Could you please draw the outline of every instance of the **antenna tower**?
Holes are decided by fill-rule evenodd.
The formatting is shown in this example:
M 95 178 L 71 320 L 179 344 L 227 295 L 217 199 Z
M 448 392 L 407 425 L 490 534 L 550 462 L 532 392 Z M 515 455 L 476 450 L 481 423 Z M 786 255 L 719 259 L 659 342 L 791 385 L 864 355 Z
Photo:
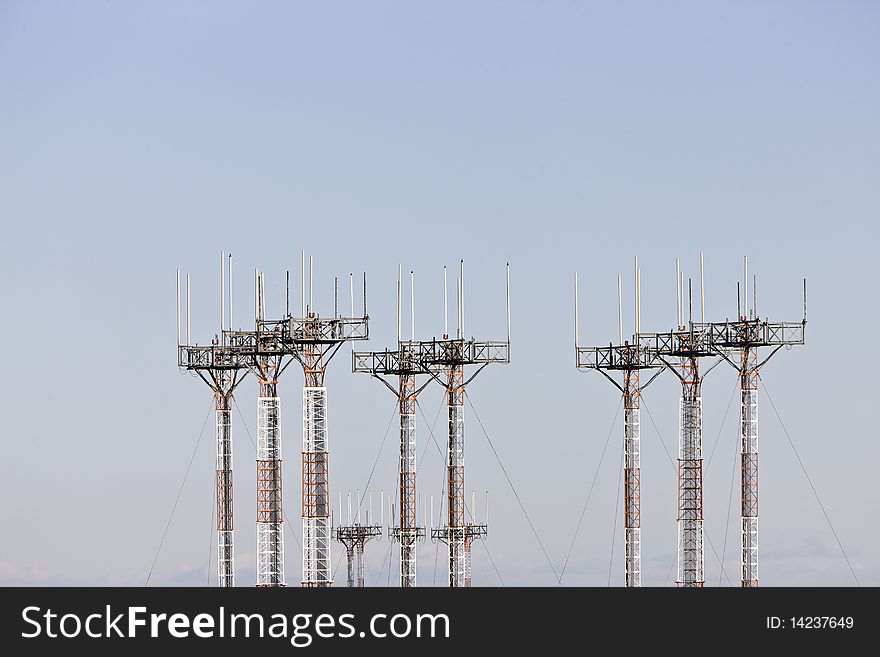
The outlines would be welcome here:
M 457 281 L 457 324 L 455 338 L 444 333 L 444 338 L 422 345 L 427 350 L 425 362 L 432 370 L 432 377 L 446 389 L 448 417 L 447 469 L 447 526 L 432 530 L 432 538 L 446 543 L 448 548 L 449 587 L 469 587 L 471 583 L 471 547 L 473 540 L 484 537 L 487 532 L 487 524 L 466 523 L 465 492 L 465 424 L 464 403 L 467 385 L 489 364 L 509 364 L 510 358 L 509 264 L 506 268 L 507 316 L 507 339 L 503 341 L 479 341 L 465 338 L 464 269 L 462 260 Z M 477 370 L 465 379 L 465 367 L 476 364 Z M 433 371 L 437 366 L 447 373 L 445 382 Z
M 623 394 L 624 420 L 624 449 L 625 453 L 624 472 L 625 581 L 627 587 L 641 587 L 640 508 L 640 404 L 642 392 L 665 368 L 652 351 L 642 346 L 639 341 L 640 327 L 640 270 L 636 259 L 634 271 L 635 300 L 634 305 L 634 335 L 632 341 L 622 341 L 618 344 L 605 347 L 580 347 L 579 338 L 578 284 L 575 274 L 575 332 L 576 366 L 581 371 L 597 370 Z M 618 306 L 619 336 L 623 336 L 620 279 L 618 275 Z M 641 384 L 641 370 L 660 368 L 645 384 Z M 617 371 L 622 372 L 622 384 L 609 374 Z
M 220 253 L 220 331 L 209 347 L 190 343 L 190 279 L 187 273 L 185 281 L 185 334 L 181 327 L 181 281 L 179 268 L 177 277 L 178 367 L 195 374 L 214 392 L 216 443 L 215 489 L 217 538 L 217 563 L 218 587 L 234 587 L 233 469 L 231 418 L 231 409 L 233 401 L 233 392 L 246 375 L 247 371 L 241 353 L 226 343 L 224 327 L 232 322 L 232 256 Z
M 748 281 L 748 257 L 744 259 L 742 288 L 738 292 L 738 320 L 706 324 L 712 343 L 721 357 L 737 370 L 740 390 L 741 498 L 741 587 L 757 587 L 759 582 L 758 571 L 758 384 L 759 370 L 782 348 L 805 344 L 806 312 L 806 279 L 803 288 L 803 316 L 800 322 L 772 322 L 768 319 L 761 321 L 757 307 L 757 288 L 756 277 L 752 282 L 752 304 L 749 308 Z M 765 359 L 759 360 L 760 347 L 768 347 L 772 349 Z
M 338 285 L 334 301 L 334 316 L 323 318 L 315 312 L 313 302 L 313 266 L 311 256 L 308 261 L 308 296 L 306 296 L 306 260 L 303 252 L 301 263 L 301 317 L 287 317 L 288 332 L 284 339 L 295 346 L 295 356 L 303 368 L 305 380 L 303 390 L 302 500 L 303 555 L 302 587 L 326 587 L 332 584 L 330 557 L 331 519 L 329 480 L 329 443 L 328 439 L 325 374 L 330 361 L 345 342 L 368 339 L 368 318 L 366 306 L 366 274 L 364 274 L 363 299 L 363 316 L 355 317 L 352 285 L 352 316 L 340 316 L 338 310 Z

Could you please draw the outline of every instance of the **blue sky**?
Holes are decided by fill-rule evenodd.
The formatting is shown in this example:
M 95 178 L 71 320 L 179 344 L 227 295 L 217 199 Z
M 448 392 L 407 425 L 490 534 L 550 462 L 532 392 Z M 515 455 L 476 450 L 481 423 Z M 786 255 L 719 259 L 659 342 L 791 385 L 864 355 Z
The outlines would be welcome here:
M 174 268 L 193 273 L 193 334 L 206 342 L 216 329 L 216 260 L 221 249 L 236 256 L 236 325 L 249 324 L 251 269 L 266 271 L 269 310 L 283 311 L 284 269 L 296 267 L 301 248 L 315 255 L 316 297 L 331 311 L 332 276 L 368 271 L 373 349 L 393 342 L 396 264 L 416 271 L 416 332 L 426 337 L 442 333 L 442 266 L 466 260 L 469 333 L 487 338 L 504 336 L 504 263 L 512 264 L 513 363 L 479 375 L 471 398 L 558 570 L 565 557 L 618 402 L 610 384 L 573 368 L 571 276 L 581 274 L 583 340 L 604 343 L 616 335 L 615 276 L 630 286 L 633 255 L 642 265 L 643 329 L 667 329 L 675 320 L 674 257 L 694 276 L 700 249 L 706 253 L 707 315 L 720 318 L 735 314 L 735 287 L 744 253 L 758 276 L 761 312 L 779 320 L 800 318 L 802 277 L 810 279 L 808 346 L 779 354 L 764 372 L 766 384 L 863 584 L 880 584 L 880 534 L 868 521 L 880 512 L 872 465 L 879 459 L 870 365 L 879 352 L 869 330 L 875 323 L 880 162 L 877 5 L 869 2 L 584 2 L 68 3 L 0 2 L 0 215 L 3 224 L 0 293 L 4 355 L 0 525 L 9 538 L 0 547 L 0 583 L 143 584 L 210 401 L 206 388 L 175 369 Z M 765 584 L 852 584 L 852 579 L 771 407 L 761 398 L 761 578 Z M 395 485 L 394 433 L 378 451 L 395 401 L 382 386 L 350 373 L 341 357 L 328 374 L 333 489 L 362 489 L 378 453 L 375 490 Z M 468 489 L 492 490 L 492 525 L 486 545 L 474 547 L 474 584 L 498 584 L 486 548 L 506 584 L 554 584 L 554 579 L 477 424 L 468 416 Z M 718 448 L 706 472 L 706 532 L 734 582 L 738 577 L 736 499 L 726 524 L 737 438 L 736 403 L 721 424 L 736 378 L 719 367 L 706 381 L 704 443 Z M 195 584 L 207 581 L 213 452 L 208 425 L 152 581 Z M 620 444 L 617 440 L 603 461 L 564 583 L 598 585 L 622 582 L 620 522 L 613 538 Z M 643 582 L 663 585 L 675 550 L 675 478 L 658 438 L 643 424 Z M 235 448 L 239 584 L 253 582 L 253 453 L 244 427 L 253 433 L 255 384 L 241 386 Z M 292 369 L 282 382 L 287 513 L 298 533 L 299 374 Z M 441 403 L 437 388 L 422 397 L 420 487 L 439 497 L 443 466 L 427 430 Z M 645 396 L 666 447 L 675 452 L 677 385 L 666 375 Z M 387 576 L 387 540 L 368 547 L 368 580 Z M 436 545 L 421 549 L 419 583 L 432 583 Z M 299 553 L 288 535 L 287 582 L 299 581 Z M 707 583 L 727 581 L 707 544 Z

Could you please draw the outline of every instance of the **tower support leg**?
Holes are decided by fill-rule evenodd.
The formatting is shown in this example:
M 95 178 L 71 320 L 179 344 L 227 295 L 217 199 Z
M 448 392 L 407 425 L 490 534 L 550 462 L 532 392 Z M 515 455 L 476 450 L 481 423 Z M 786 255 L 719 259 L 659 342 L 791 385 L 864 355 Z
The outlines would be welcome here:
M 700 587 L 704 586 L 703 527 L 703 477 L 702 454 L 702 411 L 701 386 L 697 357 L 683 357 L 681 366 L 682 392 L 680 403 L 678 477 L 678 571 L 676 583 L 680 587 Z
M 280 401 L 276 394 L 276 382 L 261 381 L 261 395 L 258 400 L 257 489 L 257 586 L 264 587 L 285 586 L 283 528 L 280 423 Z
M 757 405 L 758 393 L 757 348 L 746 348 L 741 355 L 740 385 L 741 391 L 741 569 L 741 587 L 758 587 L 758 428 Z
M 328 586 L 332 585 L 330 557 L 330 524 L 329 457 L 326 417 L 326 388 L 322 386 L 315 387 L 305 386 L 303 390 L 303 441 L 302 466 L 303 571 L 302 587 Z
M 231 424 L 231 413 L 232 393 L 221 391 L 215 392 L 216 438 L 216 468 L 215 472 L 217 527 L 217 553 L 218 587 L 234 587 L 234 555 L 233 506 L 233 470 Z
M 416 417 L 415 374 L 402 374 L 399 378 L 400 451 L 399 464 L 399 510 L 400 574 L 400 586 L 406 588 L 416 586 L 416 544 L 417 536 L 416 521 Z
M 357 578 L 356 586 L 360 588 L 364 588 L 364 539 L 362 539 L 357 542 L 356 547 Z
M 624 495 L 625 525 L 625 586 L 630 587 L 641 587 L 640 554 L 640 386 L 639 370 L 625 370 L 624 381 L 624 420 L 625 442 Z
M 448 421 L 447 488 L 448 493 L 447 505 L 449 565 L 449 587 L 469 586 L 469 552 L 466 548 L 465 505 L 464 458 L 464 367 L 459 365 L 454 365 L 449 368 L 447 387 Z
M 352 542 L 345 543 L 347 558 L 347 587 L 355 587 L 354 576 L 354 543 Z

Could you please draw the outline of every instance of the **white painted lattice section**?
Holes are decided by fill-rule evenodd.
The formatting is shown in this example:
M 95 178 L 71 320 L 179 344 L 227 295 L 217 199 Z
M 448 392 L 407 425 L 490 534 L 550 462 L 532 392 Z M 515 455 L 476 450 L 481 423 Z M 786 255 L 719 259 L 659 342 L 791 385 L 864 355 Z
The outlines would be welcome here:
M 398 537 L 400 544 L 400 587 L 416 587 L 416 545 L 417 541 L 416 518 L 416 426 L 415 402 L 405 404 L 406 410 L 413 412 L 400 413 L 400 437 L 401 443 L 399 468 L 400 478 L 400 531 Z
M 257 438 L 257 586 L 272 587 L 285 585 L 282 498 L 280 423 L 280 401 L 278 397 L 258 397 Z
M 331 523 L 330 519 L 329 456 L 326 409 L 326 387 L 303 387 L 303 444 L 302 461 L 303 477 L 302 488 L 303 564 L 302 586 L 329 586 L 332 582 L 330 557 Z
M 741 560 L 742 586 L 749 587 L 758 585 L 758 415 L 756 377 L 746 375 L 746 383 L 741 390 L 741 487 Z
M 625 582 L 627 587 L 637 587 L 641 586 L 640 569 L 640 412 L 637 400 L 631 400 L 625 410 L 625 469 L 624 473 L 625 485 L 625 538 L 626 542 L 625 557 Z
M 678 546 L 678 568 L 677 585 L 684 587 L 702 586 L 704 582 L 703 529 L 702 439 L 702 397 L 685 395 L 680 398 L 678 482 L 679 487 Z
M 232 475 L 233 469 L 231 428 L 230 397 L 222 398 L 218 399 L 215 415 L 216 423 L 216 454 L 217 536 L 217 553 L 218 587 L 234 587 L 233 483 Z
M 449 555 L 449 579 L 451 587 L 465 587 L 469 581 L 470 564 L 469 559 L 470 554 L 465 545 L 466 532 L 465 525 L 464 482 L 465 454 L 464 439 L 464 405 L 449 404 L 449 443 L 448 447 L 449 497 L 450 502 L 448 543 Z

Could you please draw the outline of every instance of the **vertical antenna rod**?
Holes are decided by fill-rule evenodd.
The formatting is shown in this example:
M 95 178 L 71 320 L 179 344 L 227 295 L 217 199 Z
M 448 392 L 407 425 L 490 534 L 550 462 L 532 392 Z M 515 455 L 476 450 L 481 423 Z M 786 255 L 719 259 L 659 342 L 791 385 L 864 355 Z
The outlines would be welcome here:
M 186 275 L 186 343 L 187 345 L 191 344 L 190 333 L 190 276 L 188 272 Z
M 641 283 L 640 268 L 637 268 L 636 273 L 636 293 L 637 297 L 636 308 L 637 319 L 636 326 L 636 330 L 637 336 L 641 331 L 641 308 L 640 301 Z M 638 345 L 638 338 L 636 342 Z
M 465 311 L 465 288 L 464 269 L 463 258 L 460 262 L 460 302 L 461 324 L 461 337 L 464 338 L 466 334 L 465 323 L 466 312 Z
M 639 300 L 638 269 L 639 271 L 638 262 L 638 257 L 634 256 L 633 283 L 634 305 L 633 328 L 634 326 L 634 335 L 638 335 L 639 331 L 639 320 L 638 316 Z
M 575 348 L 579 343 L 579 312 L 578 289 L 578 276 L 576 271 L 574 274 L 574 310 Z
M 460 276 L 456 278 L 456 302 L 457 324 L 457 329 L 456 338 L 459 339 L 462 337 L 461 305 L 461 278 Z
M 701 250 L 700 255 L 700 284 L 701 306 L 701 323 L 705 323 L 705 301 L 704 278 L 704 260 L 703 253 Z
M 506 299 L 507 321 L 507 334 L 508 356 L 509 358 L 509 352 L 511 333 L 511 322 L 510 299 L 510 267 L 509 262 L 506 265 Z
M 682 314 L 681 309 L 682 305 L 680 281 L 680 265 L 679 258 L 675 258 L 675 265 L 676 271 L 675 275 L 676 295 L 676 302 L 677 316 L 676 323 L 679 328 L 682 324 Z
M 447 277 L 447 268 L 444 264 L 443 270 L 444 298 L 444 332 L 443 334 L 444 338 L 448 337 L 448 300 Z
M 230 253 L 228 257 L 228 275 L 229 297 L 229 315 L 228 328 L 232 329 L 233 327 L 233 265 L 232 254 Z

